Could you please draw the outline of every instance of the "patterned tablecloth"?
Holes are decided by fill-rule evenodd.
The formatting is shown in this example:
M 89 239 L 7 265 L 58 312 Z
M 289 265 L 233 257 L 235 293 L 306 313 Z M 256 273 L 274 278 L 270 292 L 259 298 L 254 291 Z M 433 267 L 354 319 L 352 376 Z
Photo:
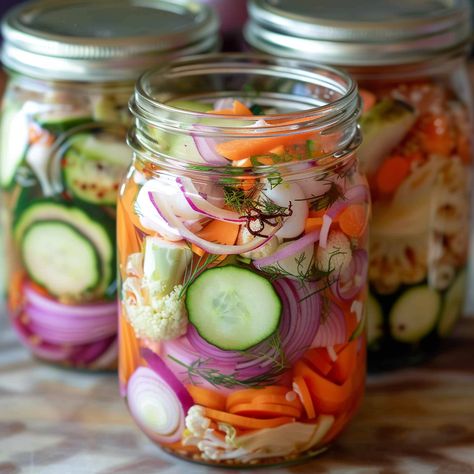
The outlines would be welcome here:
M 190 465 L 165 455 L 148 441 L 134 426 L 118 393 L 116 377 L 112 374 L 84 374 L 55 368 L 35 362 L 17 343 L 8 329 L 0 332 L 0 474 L 73 474 L 166 474 L 189 473 L 193 474 L 231 472 Z M 444 353 L 422 367 L 370 378 L 365 402 L 360 413 L 337 444 L 325 454 L 308 464 L 284 469 L 271 469 L 272 474 L 295 473 L 361 473 L 365 474 L 428 473 L 474 473 L 474 320 L 463 321 Z

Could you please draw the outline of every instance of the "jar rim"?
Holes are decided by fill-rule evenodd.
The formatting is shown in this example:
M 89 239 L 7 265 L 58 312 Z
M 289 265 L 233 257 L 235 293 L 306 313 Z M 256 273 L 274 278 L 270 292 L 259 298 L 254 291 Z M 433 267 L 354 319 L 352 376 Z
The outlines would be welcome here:
M 179 59 L 146 72 L 137 81 L 135 92 L 130 101 L 130 109 L 136 120 L 136 126 L 132 131 L 128 143 L 138 152 L 142 152 L 146 149 L 153 154 L 153 145 L 147 142 L 143 131 L 146 126 L 180 134 L 192 135 L 196 131 L 195 124 L 203 118 L 219 119 L 219 125 L 199 125 L 199 135 L 208 137 L 245 138 L 263 138 L 302 134 L 310 132 L 328 133 L 342 127 L 351 127 L 350 139 L 340 144 L 336 152 L 343 157 L 349 149 L 352 153 L 360 141 L 356 121 L 360 113 L 360 101 L 356 82 L 346 73 L 336 68 L 312 62 L 271 57 L 267 55 L 257 54 L 234 53 L 200 55 Z M 166 84 L 179 78 L 209 73 L 230 75 L 234 72 L 292 79 L 316 87 L 326 87 L 333 93 L 326 97 L 326 103 L 317 104 L 322 98 L 304 97 L 313 106 L 296 111 L 262 115 L 242 116 L 224 115 L 193 111 L 176 107 L 166 102 L 173 98 L 163 90 L 158 95 L 153 86 Z M 195 163 L 182 161 L 174 166 L 196 169 Z M 203 168 L 211 168 L 223 172 L 228 166 L 206 164 Z M 279 163 L 271 168 L 292 169 L 292 163 Z M 251 170 L 270 168 L 260 165 Z M 248 168 L 241 168 L 243 174 L 248 174 Z M 220 97 L 225 96 L 226 91 L 221 91 Z M 156 160 L 161 164 L 167 160 Z M 167 165 L 173 165 L 169 159 Z M 308 162 L 303 160 L 299 164 Z

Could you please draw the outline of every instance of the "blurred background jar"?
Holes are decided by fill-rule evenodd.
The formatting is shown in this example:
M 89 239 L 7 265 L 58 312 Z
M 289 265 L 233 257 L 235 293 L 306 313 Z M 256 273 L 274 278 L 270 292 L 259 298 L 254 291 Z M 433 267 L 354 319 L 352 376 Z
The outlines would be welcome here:
M 218 15 L 220 20 L 220 29 L 223 40 L 222 47 L 222 51 L 236 51 L 240 50 L 243 44 L 243 38 L 242 33 L 243 27 L 247 19 L 247 0 L 199 0 L 201 3 L 206 4 L 214 8 Z
M 0 162 L 0 183 L 3 202 L 2 221 L 6 235 L 5 259 L 8 267 L 7 304 L 11 322 L 20 339 L 37 358 L 69 366 L 99 369 L 115 366 L 117 352 L 116 332 L 117 302 L 115 231 L 115 201 L 122 174 L 131 162 L 131 154 L 125 142 L 126 131 L 130 121 L 127 105 L 135 80 L 144 69 L 166 62 L 172 57 L 214 50 L 218 42 L 216 17 L 210 9 L 195 2 L 142 1 L 43 0 L 25 3 L 11 10 L 2 21 L 3 40 L 2 61 L 9 76 L 2 107 Z
M 360 122 L 364 137 L 360 152 L 361 163 L 368 177 L 373 201 L 373 216 L 370 235 L 368 322 L 369 366 L 373 369 L 386 369 L 419 362 L 438 349 L 440 340 L 449 334 L 462 311 L 465 297 L 469 239 L 471 160 L 471 97 L 466 65 L 470 34 L 470 5 L 462 0 L 433 2 L 429 0 L 388 2 L 361 1 L 251 0 L 245 38 L 254 48 L 271 54 L 301 57 L 344 67 L 358 79 L 363 103 L 363 115 Z

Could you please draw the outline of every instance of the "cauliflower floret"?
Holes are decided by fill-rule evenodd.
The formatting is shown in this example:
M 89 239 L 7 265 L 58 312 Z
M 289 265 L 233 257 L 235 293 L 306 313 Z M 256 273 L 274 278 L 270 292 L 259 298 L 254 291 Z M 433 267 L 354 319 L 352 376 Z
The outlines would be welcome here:
M 277 250 L 279 245 L 279 241 L 278 237 L 274 236 L 269 239 L 269 241 L 260 247 L 252 251 L 240 254 L 244 257 L 252 259 L 253 260 L 263 258 L 268 256 L 272 254 Z M 250 233 L 246 227 L 242 227 L 239 233 L 237 243 L 240 245 L 250 243 L 255 237 Z
M 325 248 L 321 247 L 318 247 L 316 256 L 318 268 L 324 272 L 328 272 L 335 271 L 339 273 L 345 271 L 351 262 L 352 251 L 349 238 L 342 232 L 336 230 L 330 232 L 327 240 L 327 244 Z
M 183 335 L 186 331 L 188 320 L 183 298 L 180 297 L 181 285 L 177 285 L 169 294 L 155 298 L 151 298 L 149 304 L 137 304 L 136 298 L 126 298 L 125 307 L 127 316 L 137 336 L 141 338 L 146 338 L 153 341 L 174 339 Z
M 203 407 L 199 405 L 193 405 L 188 411 L 185 421 L 185 425 L 188 432 L 184 434 L 190 436 L 203 437 L 206 430 L 210 427 L 211 423 L 210 419 L 204 416 L 205 411 Z

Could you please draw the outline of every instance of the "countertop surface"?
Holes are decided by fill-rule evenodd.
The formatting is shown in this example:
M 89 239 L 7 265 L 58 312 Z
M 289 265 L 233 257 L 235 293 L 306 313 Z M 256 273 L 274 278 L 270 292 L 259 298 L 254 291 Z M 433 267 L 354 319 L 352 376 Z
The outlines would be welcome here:
M 16 342 L 12 333 L 5 329 L 0 332 L 0 473 L 77 474 L 127 474 L 228 473 L 233 471 L 191 465 L 167 456 L 152 444 L 135 428 L 118 393 L 117 382 L 114 374 L 88 374 L 59 369 L 38 363 Z M 365 402 L 357 417 L 337 443 L 329 451 L 310 463 L 284 469 L 256 470 L 244 472 L 301 473 L 375 473 L 386 474 L 409 473 L 474 473 L 474 319 L 463 321 L 443 352 L 422 367 L 369 377 Z

